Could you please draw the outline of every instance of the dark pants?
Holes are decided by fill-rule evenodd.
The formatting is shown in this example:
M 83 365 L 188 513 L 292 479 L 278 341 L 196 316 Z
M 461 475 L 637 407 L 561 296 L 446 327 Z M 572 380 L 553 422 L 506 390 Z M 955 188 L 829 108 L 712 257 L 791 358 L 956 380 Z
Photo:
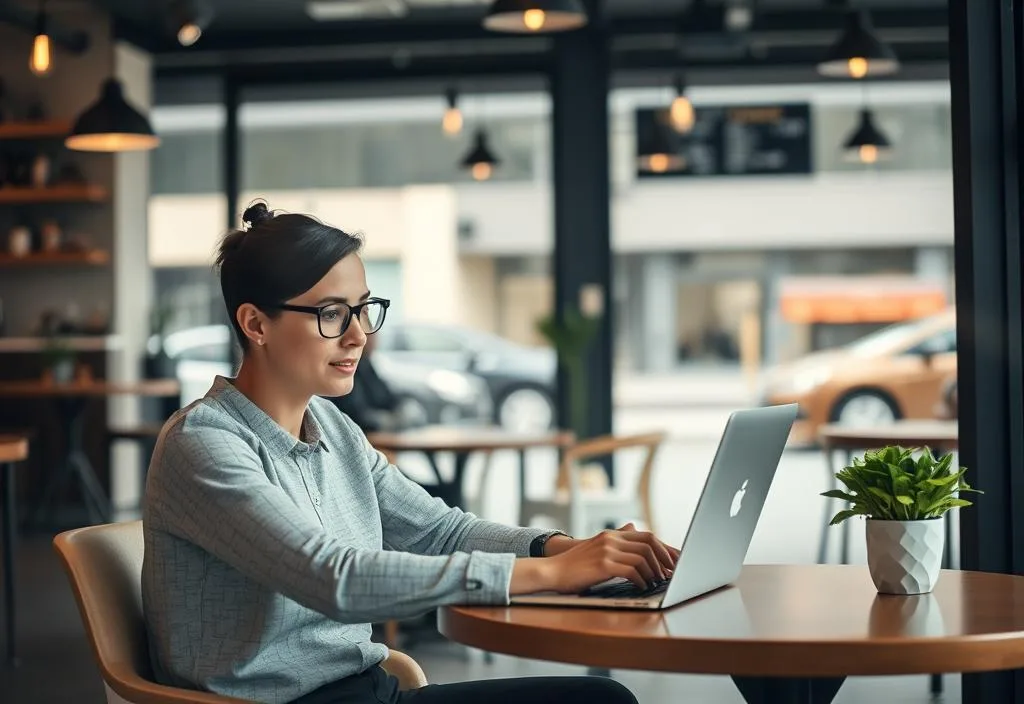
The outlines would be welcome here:
M 399 691 L 397 679 L 389 675 L 381 667 L 373 667 L 365 672 L 324 686 L 296 700 L 291 704 L 637 704 L 636 698 L 622 685 L 613 680 L 597 677 L 537 677 L 498 679 L 428 686 L 415 690 Z

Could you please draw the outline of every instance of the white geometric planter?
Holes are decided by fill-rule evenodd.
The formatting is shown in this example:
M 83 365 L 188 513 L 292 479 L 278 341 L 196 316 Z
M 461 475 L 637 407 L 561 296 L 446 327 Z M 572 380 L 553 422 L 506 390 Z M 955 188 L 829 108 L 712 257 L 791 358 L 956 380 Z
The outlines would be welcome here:
M 866 523 L 867 556 L 870 575 L 879 593 L 905 595 L 928 593 L 932 591 L 940 574 L 945 536 L 943 518 L 906 521 L 868 519 Z

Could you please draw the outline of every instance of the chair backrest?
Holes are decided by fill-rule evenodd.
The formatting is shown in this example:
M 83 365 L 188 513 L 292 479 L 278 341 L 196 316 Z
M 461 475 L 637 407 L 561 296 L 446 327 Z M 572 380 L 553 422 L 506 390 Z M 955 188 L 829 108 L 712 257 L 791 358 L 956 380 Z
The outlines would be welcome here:
M 608 435 L 580 441 L 566 449 L 563 453 L 556 481 L 556 489 L 563 490 L 570 488 L 572 480 L 572 471 L 584 460 L 610 456 L 620 451 L 637 448 L 647 448 L 639 479 L 641 485 L 639 489 L 647 490 L 646 482 L 650 482 L 650 474 L 657 451 L 667 436 L 665 432 L 654 432 L 625 436 Z
M 153 682 L 141 599 L 141 573 L 144 551 L 141 521 L 80 528 L 60 534 L 54 540 L 55 549 L 62 560 L 73 590 L 85 628 L 104 682 L 123 699 L 136 704 L 173 704 L 191 702 L 198 704 L 219 704 L 243 701 L 217 695 L 159 685 Z
M 654 530 L 651 490 L 654 463 L 657 453 L 667 436 L 663 431 L 625 436 L 604 436 L 580 441 L 568 448 L 563 452 L 556 480 L 556 492 L 571 492 L 575 485 L 574 471 L 586 460 L 611 456 L 618 452 L 631 449 L 645 448 L 646 452 L 637 482 L 636 494 L 641 504 L 645 520 L 649 530 Z

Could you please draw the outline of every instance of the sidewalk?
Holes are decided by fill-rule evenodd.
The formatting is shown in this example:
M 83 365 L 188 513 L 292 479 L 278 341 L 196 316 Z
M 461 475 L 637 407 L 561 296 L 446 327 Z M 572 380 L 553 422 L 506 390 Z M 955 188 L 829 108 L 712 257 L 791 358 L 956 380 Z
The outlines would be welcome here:
M 617 408 L 668 409 L 727 408 L 734 409 L 752 406 L 756 401 L 756 392 L 747 377 L 737 369 L 699 368 L 664 374 L 619 373 L 616 377 L 614 392 L 614 403 Z

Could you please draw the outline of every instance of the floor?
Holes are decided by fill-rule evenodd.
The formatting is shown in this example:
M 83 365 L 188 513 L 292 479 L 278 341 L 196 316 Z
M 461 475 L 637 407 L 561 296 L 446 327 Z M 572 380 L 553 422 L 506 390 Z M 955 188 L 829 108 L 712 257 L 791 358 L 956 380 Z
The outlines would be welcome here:
M 103 690 L 65 577 L 50 546 L 50 535 L 24 536 L 17 550 L 20 668 L 0 667 L 0 701 L 4 704 L 101 704 Z M 820 453 L 814 452 L 786 452 L 746 560 L 753 563 L 777 562 L 804 563 L 815 561 L 824 505 L 817 494 L 826 488 L 828 479 Z M 670 428 L 675 438 L 665 446 L 657 459 L 655 517 L 659 534 L 675 543 L 682 539 L 716 446 L 714 442 L 726 415 L 704 412 L 701 423 L 694 423 L 692 415 L 675 417 L 661 410 L 655 421 Z M 428 634 L 403 648 L 419 661 L 433 683 L 539 674 L 583 674 L 580 667 L 497 656 L 487 663 L 481 654 L 444 641 Z M 628 686 L 643 704 L 678 702 L 698 704 L 741 704 L 742 700 L 727 678 L 616 671 L 612 675 Z M 882 678 L 855 678 L 846 682 L 835 703 L 923 704 L 930 701 L 926 676 Z M 490 519 L 514 522 L 517 489 L 515 456 L 496 456 L 487 470 L 488 481 L 481 511 Z M 528 492 L 550 490 L 554 470 L 553 457 L 532 456 Z M 651 426 L 655 414 L 639 411 L 635 415 L 620 414 L 619 430 Z M 851 561 L 863 563 L 863 528 L 855 525 L 851 535 Z M 944 702 L 960 702 L 960 677 L 946 676 Z M 620 479 L 627 484 L 634 476 L 626 463 Z M 481 465 L 471 476 L 471 482 L 482 477 Z M 417 471 L 415 460 L 408 459 L 412 473 Z M 833 528 L 831 538 L 838 539 L 839 533 Z

